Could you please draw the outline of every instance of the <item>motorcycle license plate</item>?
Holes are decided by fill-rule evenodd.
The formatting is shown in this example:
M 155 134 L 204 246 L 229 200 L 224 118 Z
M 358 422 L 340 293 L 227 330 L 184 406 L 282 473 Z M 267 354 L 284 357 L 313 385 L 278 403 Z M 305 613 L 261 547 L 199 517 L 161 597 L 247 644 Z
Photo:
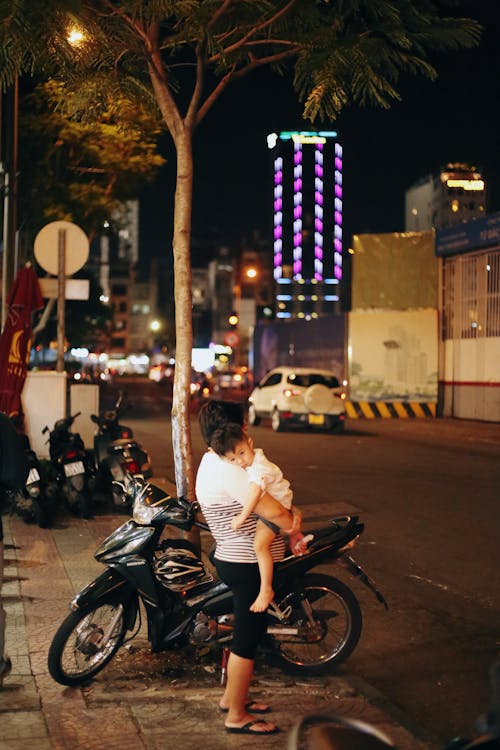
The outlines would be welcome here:
M 28 475 L 26 482 L 26 484 L 30 484 L 39 481 L 40 477 L 38 472 L 36 468 L 31 468 Z
M 73 476 L 84 473 L 84 465 L 82 461 L 78 461 L 70 463 L 64 465 L 64 472 L 67 477 Z
M 309 424 L 321 425 L 324 424 L 324 416 L 322 415 L 310 414 L 308 416 Z

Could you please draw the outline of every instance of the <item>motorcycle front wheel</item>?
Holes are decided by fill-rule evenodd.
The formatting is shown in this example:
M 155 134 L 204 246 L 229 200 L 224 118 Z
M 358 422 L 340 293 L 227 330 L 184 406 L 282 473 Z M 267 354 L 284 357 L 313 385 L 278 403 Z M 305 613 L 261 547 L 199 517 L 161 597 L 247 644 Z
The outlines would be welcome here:
M 324 674 L 345 660 L 352 653 L 360 638 L 362 626 L 362 613 L 358 602 L 352 591 L 341 581 L 327 575 L 309 574 L 304 576 L 294 590 L 284 594 L 276 600 L 282 612 L 286 613 L 286 620 L 281 624 L 293 627 L 296 633 L 285 632 L 272 636 L 275 654 L 282 667 L 289 672 L 312 676 Z M 272 625 L 278 624 L 273 620 Z
M 111 603 L 107 602 L 92 609 L 73 612 L 64 620 L 53 638 L 48 655 L 48 669 L 51 676 L 55 681 L 63 685 L 74 686 L 79 685 L 91 679 L 108 664 L 123 643 L 126 633 L 126 620 L 124 605 L 120 603 Z

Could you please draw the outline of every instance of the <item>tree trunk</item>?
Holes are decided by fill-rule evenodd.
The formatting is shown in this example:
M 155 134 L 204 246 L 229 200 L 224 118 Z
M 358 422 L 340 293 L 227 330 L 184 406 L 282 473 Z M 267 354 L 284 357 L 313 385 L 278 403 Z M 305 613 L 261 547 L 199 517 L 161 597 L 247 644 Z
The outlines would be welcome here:
M 192 133 L 187 127 L 175 138 L 177 165 L 174 216 L 173 251 L 174 265 L 174 285 L 176 348 L 172 411 L 171 416 L 176 488 L 178 496 L 184 496 L 192 502 L 195 498 L 194 471 L 192 449 L 190 417 L 190 405 L 191 363 L 193 336 L 192 323 L 192 280 L 190 250 L 193 174 L 192 141 Z M 200 548 L 200 533 L 195 529 L 184 535 Z

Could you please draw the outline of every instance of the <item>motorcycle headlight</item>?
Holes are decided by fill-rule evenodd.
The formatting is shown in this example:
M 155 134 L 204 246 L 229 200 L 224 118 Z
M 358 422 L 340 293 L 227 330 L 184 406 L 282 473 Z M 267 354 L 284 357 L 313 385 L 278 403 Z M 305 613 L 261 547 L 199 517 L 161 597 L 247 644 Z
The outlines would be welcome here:
M 157 516 L 161 514 L 164 509 L 161 507 L 146 505 L 139 496 L 134 503 L 132 516 L 135 522 L 142 525 L 149 525 Z

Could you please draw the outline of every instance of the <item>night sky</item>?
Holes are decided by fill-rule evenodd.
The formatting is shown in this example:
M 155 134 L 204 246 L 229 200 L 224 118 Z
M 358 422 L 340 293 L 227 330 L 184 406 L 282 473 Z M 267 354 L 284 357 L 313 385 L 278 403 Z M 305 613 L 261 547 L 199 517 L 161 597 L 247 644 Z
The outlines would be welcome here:
M 462 14 L 477 18 L 485 27 L 481 48 L 439 56 L 433 60 L 440 75 L 435 83 L 422 78 L 405 77 L 400 85 L 402 101 L 386 111 L 373 108 L 349 108 L 343 112 L 335 123 L 316 123 L 316 128 L 335 129 L 344 148 L 344 243 L 348 248 L 353 233 L 404 231 L 404 191 L 416 181 L 452 161 L 468 162 L 480 168 L 487 182 L 487 212 L 500 211 L 500 13 L 498 0 L 476 0 L 462 7 Z M 303 118 L 290 81 L 263 70 L 227 90 L 195 133 L 195 186 L 193 206 L 193 231 L 198 235 L 213 234 L 223 243 L 251 236 L 256 229 L 267 239 L 271 238 L 272 173 L 265 136 L 272 131 L 313 129 Z M 167 165 L 156 184 L 145 191 L 141 205 L 141 236 L 143 252 L 149 257 L 168 253 L 173 195 L 172 168 Z

